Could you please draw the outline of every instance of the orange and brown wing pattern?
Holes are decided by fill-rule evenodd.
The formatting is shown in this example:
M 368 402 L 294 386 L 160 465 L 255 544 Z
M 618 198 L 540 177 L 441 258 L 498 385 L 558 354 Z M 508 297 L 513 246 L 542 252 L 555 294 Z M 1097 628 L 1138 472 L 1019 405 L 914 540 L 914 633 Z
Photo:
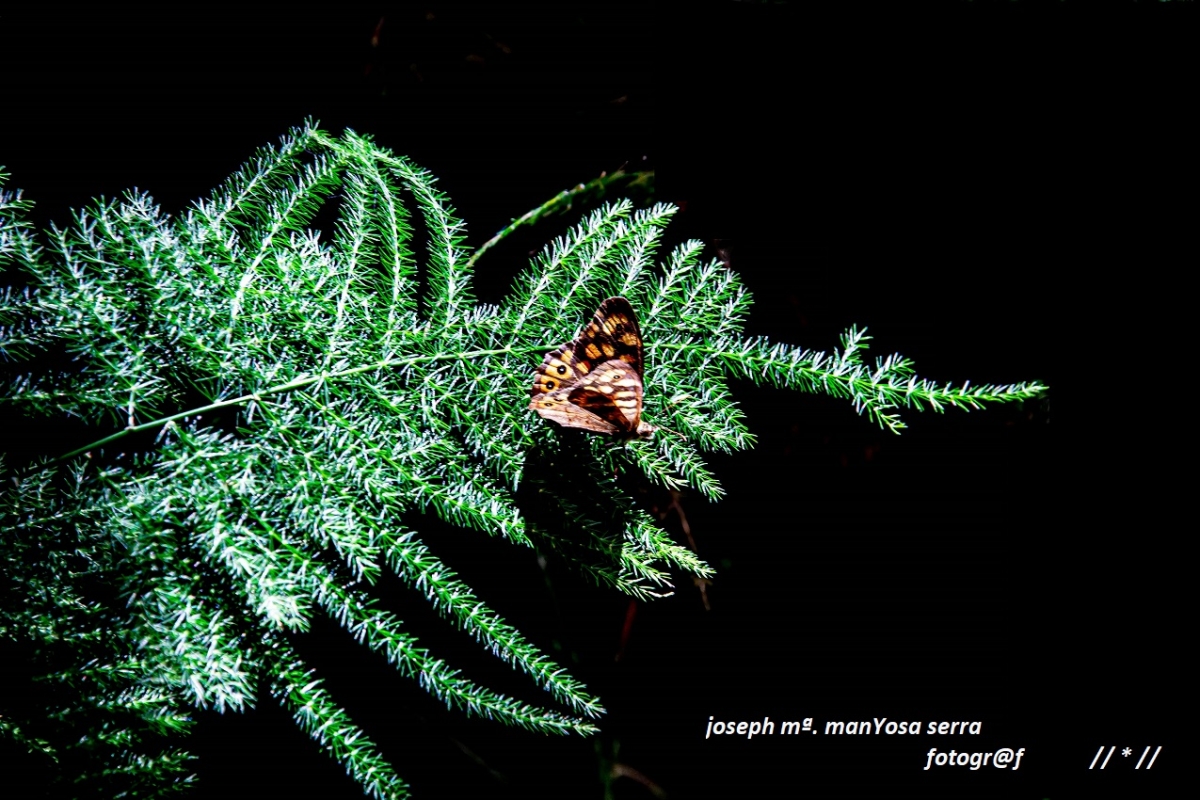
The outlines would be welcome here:
M 620 360 L 611 360 L 602 364 L 589 374 L 589 378 L 570 390 L 569 399 L 571 404 L 598 417 L 617 428 L 620 432 L 628 434 L 638 432 L 642 405 L 643 388 L 641 379 L 628 364 Z
M 593 319 L 575 339 L 547 355 L 535 374 L 530 407 L 543 417 L 564 426 L 614 435 L 648 435 L 654 427 L 641 421 L 643 352 L 640 331 L 632 308 L 625 298 L 612 297 L 601 304 Z

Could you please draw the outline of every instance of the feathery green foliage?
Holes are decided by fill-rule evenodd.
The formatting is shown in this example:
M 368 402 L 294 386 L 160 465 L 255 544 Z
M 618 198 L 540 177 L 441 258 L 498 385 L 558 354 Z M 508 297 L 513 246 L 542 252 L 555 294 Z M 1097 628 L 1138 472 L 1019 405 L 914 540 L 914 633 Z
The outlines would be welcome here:
M 0 264 L 27 286 L 0 294 L 0 354 L 6 363 L 5 413 L 31 420 L 77 420 L 85 438 L 39 461 L 3 463 L 0 638 L 35 654 L 46 690 L 23 704 L 0 698 L 0 734 L 53 765 L 65 793 L 109 797 L 153 797 L 189 786 L 189 755 L 162 742 L 189 729 L 192 709 L 240 710 L 253 705 L 259 681 L 373 798 L 406 797 L 407 787 L 288 643 L 322 613 L 452 708 L 541 732 L 591 734 L 604 710 L 597 699 L 496 614 L 423 545 L 417 528 L 422 515 L 557 555 L 590 579 L 642 599 L 670 592 L 672 570 L 708 577 L 712 570 L 638 509 L 623 480 L 637 474 L 665 487 L 689 486 L 714 499 L 723 493 L 701 453 L 747 449 L 753 444 L 726 384 L 731 377 L 845 397 L 876 423 L 898 431 L 901 407 L 969 407 L 1028 398 L 1044 390 L 1037 384 L 953 388 L 920 380 L 899 355 L 864 364 L 865 334 L 851 329 L 835 354 L 812 352 L 740 335 L 751 301 L 737 277 L 688 241 L 655 266 L 660 236 L 675 209 L 616 202 L 593 212 L 535 257 L 501 307 L 475 303 L 463 226 L 429 174 L 350 131 L 337 138 L 307 124 L 266 150 L 178 220 L 167 217 L 143 193 L 96 203 L 39 247 L 19 193 L 0 193 Z M 526 409 L 533 369 L 547 350 L 571 337 L 604 296 L 627 296 L 639 313 L 647 348 L 646 417 L 676 433 L 627 442 L 556 429 Z M 385 570 L 422 592 L 436 611 L 544 690 L 557 709 L 519 702 L 469 680 L 422 646 L 369 590 Z M 327 235 L 309 228 L 326 205 L 337 211 Z M 542 215 L 559 197 L 504 231 Z

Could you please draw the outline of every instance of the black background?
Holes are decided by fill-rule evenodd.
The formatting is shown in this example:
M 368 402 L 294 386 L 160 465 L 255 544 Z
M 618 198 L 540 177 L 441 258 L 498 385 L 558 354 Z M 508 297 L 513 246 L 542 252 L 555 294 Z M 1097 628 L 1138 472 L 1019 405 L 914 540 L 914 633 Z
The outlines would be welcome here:
M 194 3 L 118 10 L 62 5 L 0 16 L 4 100 L 0 158 L 46 225 L 96 197 L 142 188 L 173 214 L 208 192 L 261 147 L 310 116 L 332 131 L 351 127 L 433 171 L 465 220 L 474 246 L 558 191 L 624 165 L 656 169 L 658 198 L 683 205 L 670 236 L 720 243 L 756 298 L 747 332 L 826 351 L 852 323 L 869 327 L 876 355 L 900 351 L 937 382 L 1045 382 L 1069 401 L 1052 451 L 1050 400 L 967 413 L 904 414 L 910 428 L 899 437 L 878 430 L 840 399 L 734 385 L 759 444 L 754 451 L 711 459 L 729 497 L 717 505 L 687 493 L 681 502 L 702 556 L 719 570 L 705 608 L 699 591 L 684 579 L 673 598 L 635 606 L 552 565 L 544 574 L 530 552 L 430 524 L 429 543 L 482 597 L 599 694 L 609 710 L 597 739 L 552 739 L 448 712 L 325 621 L 298 646 L 419 796 L 599 797 L 612 766 L 644 775 L 613 780 L 615 798 L 651 797 L 650 782 L 671 797 L 780 796 L 1074 796 L 1115 788 L 1153 797 L 1181 752 L 1171 720 L 1182 704 L 1179 617 L 1182 524 L 1174 520 L 1169 435 L 1157 432 L 1172 385 L 1157 354 L 1173 345 L 1170 267 L 1189 264 L 1171 242 L 1188 177 L 1184 47 L 1195 16 L 1179 5 L 1083 11 L 1074 4 L 946 4 L 917 10 L 726 3 L 713 6 L 569 3 L 511 5 L 434 3 L 279 6 L 252 12 Z M 199 795 L 357 796 L 357 787 L 266 698 L 248 715 L 204 714 L 190 747 L 201 756 Z M 719 720 L 979 720 L 980 736 L 703 738 L 710 714 Z M 380 591 L 430 647 L 472 677 L 539 704 L 548 699 L 435 619 L 415 593 L 385 582 Z M 563 230 L 553 221 L 485 258 L 476 279 L 480 299 L 498 303 L 529 250 Z M 1019 771 L 922 770 L 928 750 L 1027 748 Z M 1102 773 L 1086 769 L 1098 746 L 1167 746 L 1153 772 L 1135 774 L 1125 760 Z

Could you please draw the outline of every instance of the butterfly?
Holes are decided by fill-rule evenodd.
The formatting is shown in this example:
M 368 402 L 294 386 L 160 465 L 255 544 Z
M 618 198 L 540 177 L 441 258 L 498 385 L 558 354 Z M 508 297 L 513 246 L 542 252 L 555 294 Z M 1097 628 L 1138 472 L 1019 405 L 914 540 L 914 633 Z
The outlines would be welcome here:
M 612 297 L 603 301 L 590 324 L 573 340 L 548 353 L 535 373 L 529 408 L 545 418 L 568 428 L 575 428 L 626 438 L 650 436 L 657 428 L 641 419 L 643 400 L 643 345 L 636 318 L 630 303 L 622 297 Z

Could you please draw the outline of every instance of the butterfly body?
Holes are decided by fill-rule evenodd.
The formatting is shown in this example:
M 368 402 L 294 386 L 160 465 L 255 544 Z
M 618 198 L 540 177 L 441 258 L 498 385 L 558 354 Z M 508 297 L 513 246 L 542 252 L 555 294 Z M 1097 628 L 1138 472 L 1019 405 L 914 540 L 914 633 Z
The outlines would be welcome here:
M 648 436 L 657 428 L 641 420 L 643 393 L 643 347 L 636 317 L 628 301 L 620 297 L 612 297 L 602 302 L 593 319 L 577 338 L 548 353 L 535 373 L 530 407 L 541 416 L 562 426 L 627 438 Z

